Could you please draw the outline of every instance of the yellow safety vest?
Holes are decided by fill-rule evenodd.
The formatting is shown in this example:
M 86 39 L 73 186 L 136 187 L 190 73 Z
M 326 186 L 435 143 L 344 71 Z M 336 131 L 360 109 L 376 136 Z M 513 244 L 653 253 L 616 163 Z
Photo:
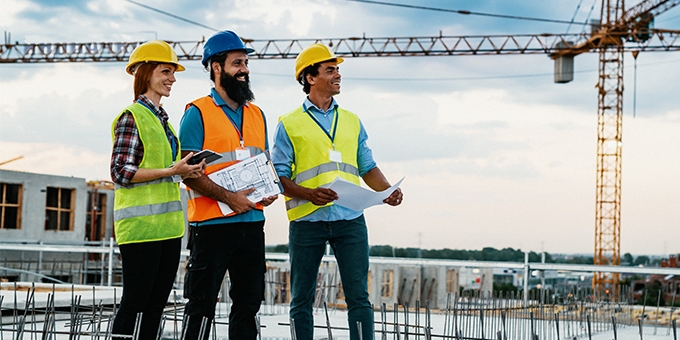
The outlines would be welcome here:
M 116 185 L 114 195 L 114 228 L 117 244 L 123 244 L 156 241 L 182 237 L 185 229 L 185 220 L 180 197 L 179 183 L 174 183 L 171 176 L 145 182 L 133 183 L 127 186 Z M 172 165 L 173 161 L 171 148 L 164 129 L 159 119 L 147 108 L 142 104 L 134 103 L 121 112 L 114 120 L 112 124 L 112 138 L 115 138 L 115 126 L 121 115 L 128 111 L 132 113 L 141 140 L 144 147 L 144 154 L 139 168 L 150 169 L 166 168 Z M 175 162 L 181 159 L 178 151 Z M 174 129 L 170 126 L 171 131 L 176 135 Z
M 355 114 L 340 108 L 336 109 L 337 120 L 335 120 L 331 129 L 337 131 L 333 142 L 317 122 L 301 107 L 279 118 L 291 142 L 294 153 L 291 180 L 302 187 L 315 188 L 332 182 L 336 177 L 340 177 L 360 186 L 360 179 L 357 161 L 358 141 L 360 130 L 360 120 Z M 288 220 L 293 221 L 299 219 L 312 213 L 323 206 L 317 206 L 307 200 L 285 197 Z M 330 157 L 330 151 L 334 148 L 342 154 L 342 162 L 331 162 Z M 334 204 L 330 203 L 325 206 Z

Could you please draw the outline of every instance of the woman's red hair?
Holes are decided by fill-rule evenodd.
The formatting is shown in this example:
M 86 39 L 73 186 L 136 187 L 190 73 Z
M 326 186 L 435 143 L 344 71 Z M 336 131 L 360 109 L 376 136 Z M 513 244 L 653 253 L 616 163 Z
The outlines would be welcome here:
M 134 100 L 136 100 L 140 95 L 145 93 L 148 91 L 149 83 L 152 74 L 154 70 L 159 64 L 153 63 L 143 63 L 138 66 L 134 74 Z

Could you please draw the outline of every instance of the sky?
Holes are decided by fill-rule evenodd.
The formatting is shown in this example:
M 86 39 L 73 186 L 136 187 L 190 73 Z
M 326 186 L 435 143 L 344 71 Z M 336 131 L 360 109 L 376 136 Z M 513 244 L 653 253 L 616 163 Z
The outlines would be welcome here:
M 597 133 L 597 55 L 592 53 L 576 56 L 574 81 L 566 84 L 553 83 L 553 61 L 546 55 L 347 58 L 341 66 L 342 92 L 335 98 L 341 106 L 359 115 L 369 135 L 368 143 L 381 170 L 393 184 L 403 177 L 404 202 L 400 207 L 378 206 L 366 210 L 370 244 L 403 247 L 470 249 L 513 247 L 526 251 L 592 254 L 594 248 Z M 23 155 L 23 159 L 2 165 L 1 169 L 108 180 L 111 148 L 110 126 L 114 117 L 133 100 L 132 77 L 124 72 L 124 63 L 45 63 L 41 64 L 0 64 L 0 162 Z M 680 161 L 680 114 L 676 75 L 680 69 L 679 52 L 643 52 L 638 56 L 636 77 L 631 53 L 625 55 L 622 181 L 621 253 L 667 255 L 680 251 L 680 213 Z M 497 18 L 339 0 L 243 0 L 198 2 L 194 1 L 142 0 L 138 2 L 217 29 L 230 29 L 247 39 L 340 38 L 356 36 L 392 37 L 583 32 L 583 25 Z M 145 41 L 155 39 L 197 42 L 215 32 L 121 0 L 0 0 L 0 29 L 20 43 Z M 581 22 L 599 18 L 600 0 L 477 0 L 385 0 L 389 2 L 446 9 Z M 251 84 L 257 103 L 267 115 L 270 144 L 278 117 L 300 106 L 305 96 L 293 77 L 294 60 L 250 60 Z M 185 104 L 208 93 L 212 83 L 198 61 L 186 61 L 169 97 L 162 100 L 173 125 L 178 128 Z M 282 198 L 266 210 L 266 244 L 287 243 L 288 225 Z M 674 8 L 656 18 L 656 28 L 680 29 L 680 9 Z

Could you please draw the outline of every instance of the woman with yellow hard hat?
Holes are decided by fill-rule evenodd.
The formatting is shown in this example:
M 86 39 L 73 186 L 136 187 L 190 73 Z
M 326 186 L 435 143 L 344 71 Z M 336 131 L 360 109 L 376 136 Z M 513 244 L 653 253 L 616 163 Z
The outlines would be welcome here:
M 162 97 L 168 97 L 175 80 L 174 73 L 185 69 L 178 61 L 175 51 L 165 41 L 155 40 L 139 45 L 130 56 L 126 71 L 134 77 L 134 102 L 117 115 L 112 124 L 113 148 L 110 169 L 112 179 L 115 184 L 114 205 L 114 228 L 116 240 L 119 245 L 123 267 L 123 295 L 112 329 L 113 335 L 132 335 L 136 327 L 139 339 L 156 339 L 162 313 L 173 285 L 180 258 L 181 242 L 185 226 L 185 218 L 180 197 L 179 183 L 182 178 L 198 176 L 203 169 L 204 162 L 194 165 L 187 164 L 192 154 L 181 159 L 179 141 L 160 102 Z M 141 324 L 136 326 L 139 312 L 142 316 Z

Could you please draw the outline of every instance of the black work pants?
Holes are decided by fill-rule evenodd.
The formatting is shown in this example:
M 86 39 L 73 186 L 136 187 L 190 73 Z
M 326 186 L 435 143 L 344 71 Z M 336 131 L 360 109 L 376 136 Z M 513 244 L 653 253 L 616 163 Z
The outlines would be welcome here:
M 264 248 L 264 221 L 199 226 L 191 228 L 191 256 L 188 263 L 184 286 L 184 297 L 189 299 L 185 307 L 185 319 L 189 318 L 186 328 L 186 340 L 198 340 L 202 319 L 208 318 L 208 327 L 203 340 L 207 340 L 211 324 L 214 318 L 217 299 L 224 276 L 228 269 L 231 286 L 229 296 L 233 302 L 229 318 L 229 340 L 247 339 L 254 340 L 257 336 L 255 318 L 264 296 L 265 255 Z
M 123 283 L 123 292 L 120 305 L 112 329 L 112 334 L 132 335 L 138 313 L 142 313 L 142 319 L 139 336 L 139 340 L 153 340 L 157 338 L 162 312 L 168 300 L 169 294 L 173 286 L 179 263 L 181 248 L 181 237 L 167 240 L 126 244 L 119 246 L 122 259 Z

